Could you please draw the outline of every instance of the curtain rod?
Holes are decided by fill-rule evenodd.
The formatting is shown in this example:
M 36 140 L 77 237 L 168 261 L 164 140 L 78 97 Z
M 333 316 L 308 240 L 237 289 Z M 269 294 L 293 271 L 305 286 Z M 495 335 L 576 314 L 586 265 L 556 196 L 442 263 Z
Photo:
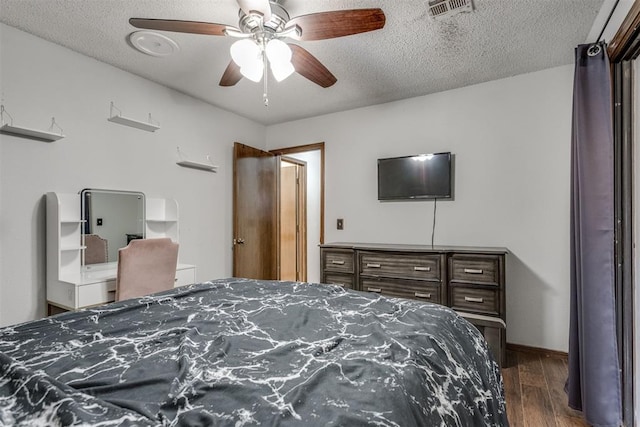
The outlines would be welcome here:
M 610 12 L 606 21 L 596 41 L 596 43 L 600 42 L 603 34 L 611 19 L 613 14 L 616 9 L 618 5 L 620 0 L 616 0 L 616 1 Z

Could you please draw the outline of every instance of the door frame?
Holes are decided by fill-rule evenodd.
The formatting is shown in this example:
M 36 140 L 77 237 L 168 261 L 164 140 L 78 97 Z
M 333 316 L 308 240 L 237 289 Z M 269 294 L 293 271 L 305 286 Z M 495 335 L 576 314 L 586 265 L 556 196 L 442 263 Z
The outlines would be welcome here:
M 633 426 L 638 418 L 636 403 L 640 402 L 640 397 L 635 395 L 637 386 L 640 382 L 639 368 L 634 360 L 634 349 L 638 344 L 635 330 L 640 324 L 640 318 L 636 313 L 635 295 L 639 292 L 635 267 L 637 254 L 634 250 L 634 231 L 638 226 L 638 217 L 634 217 L 634 211 L 638 209 L 637 202 L 634 198 L 634 171 L 635 163 L 633 147 L 638 143 L 634 139 L 634 110 L 640 103 L 640 99 L 635 99 L 633 63 L 640 55 L 640 2 L 635 1 L 610 43 L 608 49 L 609 58 L 612 66 L 614 138 L 614 159 L 616 170 L 614 194 L 616 199 L 615 208 L 616 231 L 615 242 L 616 269 L 615 273 L 617 328 L 622 387 L 623 426 Z
M 307 282 L 307 217 L 306 213 L 307 207 L 307 192 L 306 171 L 307 163 L 292 157 L 280 156 L 280 167 L 282 167 L 282 163 L 287 163 L 295 165 L 297 185 L 296 188 L 296 221 L 297 225 L 296 240 L 296 281 Z M 281 188 L 279 188 L 279 200 L 278 207 L 280 211 L 278 216 L 280 223 L 279 229 L 281 237 L 282 226 L 282 199 Z M 279 279 L 282 280 L 282 254 L 280 254 L 279 261 Z M 280 184 L 282 183 L 282 179 L 280 179 Z M 279 249 L 282 250 L 281 244 Z
M 320 233 L 319 240 L 320 244 L 324 244 L 325 226 L 324 214 L 325 208 L 325 143 L 323 142 L 290 147 L 279 148 L 268 151 L 276 155 L 284 156 L 288 154 L 293 154 L 319 150 L 320 152 Z

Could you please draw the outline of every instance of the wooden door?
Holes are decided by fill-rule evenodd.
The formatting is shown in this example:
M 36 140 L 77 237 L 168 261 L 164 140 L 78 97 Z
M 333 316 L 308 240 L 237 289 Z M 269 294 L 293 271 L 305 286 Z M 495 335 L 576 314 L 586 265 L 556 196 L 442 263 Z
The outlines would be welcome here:
M 279 249 L 278 238 L 279 233 L 278 212 L 279 156 L 239 143 L 234 143 L 233 166 L 233 276 L 257 279 L 277 279 L 278 275 Z

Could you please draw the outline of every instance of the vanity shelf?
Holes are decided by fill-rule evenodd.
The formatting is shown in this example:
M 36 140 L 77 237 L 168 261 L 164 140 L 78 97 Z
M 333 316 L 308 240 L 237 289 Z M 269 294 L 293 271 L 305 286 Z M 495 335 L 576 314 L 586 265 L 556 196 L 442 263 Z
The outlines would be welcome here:
M 9 113 L 5 109 L 3 105 L 0 108 L 0 133 L 43 141 L 48 142 L 52 142 L 64 138 L 61 128 L 57 124 L 53 117 L 49 130 L 46 131 L 13 125 L 13 119 Z M 5 113 L 10 119 L 10 123 L 4 123 L 4 117 Z M 61 132 L 57 133 L 52 131 L 54 126 L 59 128 Z
M 147 238 L 162 237 L 170 237 L 174 242 L 179 242 L 178 215 L 178 205 L 176 199 L 151 198 L 147 197 L 145 210 L 146 214 L 146 232 Z
M 111 102 L 111 112 L 110 116 L 107 120 L 111 122 L 147 131 L 151 132 L 155 132 L 156 130 L 161 129 L 159 125 L 152 122 L 151 114 L 149 114 L 149 118 L 147 122 L 145 122 L 125 117 L 121 115 L 121 111 Z M 114 115 L 114 110 L 118 111 Z
M 73 246 L 65 247 L 61 246 L 60 249 L 60 251 L 76 251 L 85 250 L 86 248 L 86 246 Z

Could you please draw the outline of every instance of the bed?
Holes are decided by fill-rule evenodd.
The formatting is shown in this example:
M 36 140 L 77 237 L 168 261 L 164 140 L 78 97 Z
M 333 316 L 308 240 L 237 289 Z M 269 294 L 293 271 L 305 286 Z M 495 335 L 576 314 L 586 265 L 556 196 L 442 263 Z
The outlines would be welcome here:
M 0 425 L 181 426 L 449 426 L 492 426 L 507 425 L 502 376 L 478 330 L 450 309 L 443 306 L 342 289 L 337 286 L 231 278 L 190 285 L 139 299 L 127 300 L 0 329 Z

